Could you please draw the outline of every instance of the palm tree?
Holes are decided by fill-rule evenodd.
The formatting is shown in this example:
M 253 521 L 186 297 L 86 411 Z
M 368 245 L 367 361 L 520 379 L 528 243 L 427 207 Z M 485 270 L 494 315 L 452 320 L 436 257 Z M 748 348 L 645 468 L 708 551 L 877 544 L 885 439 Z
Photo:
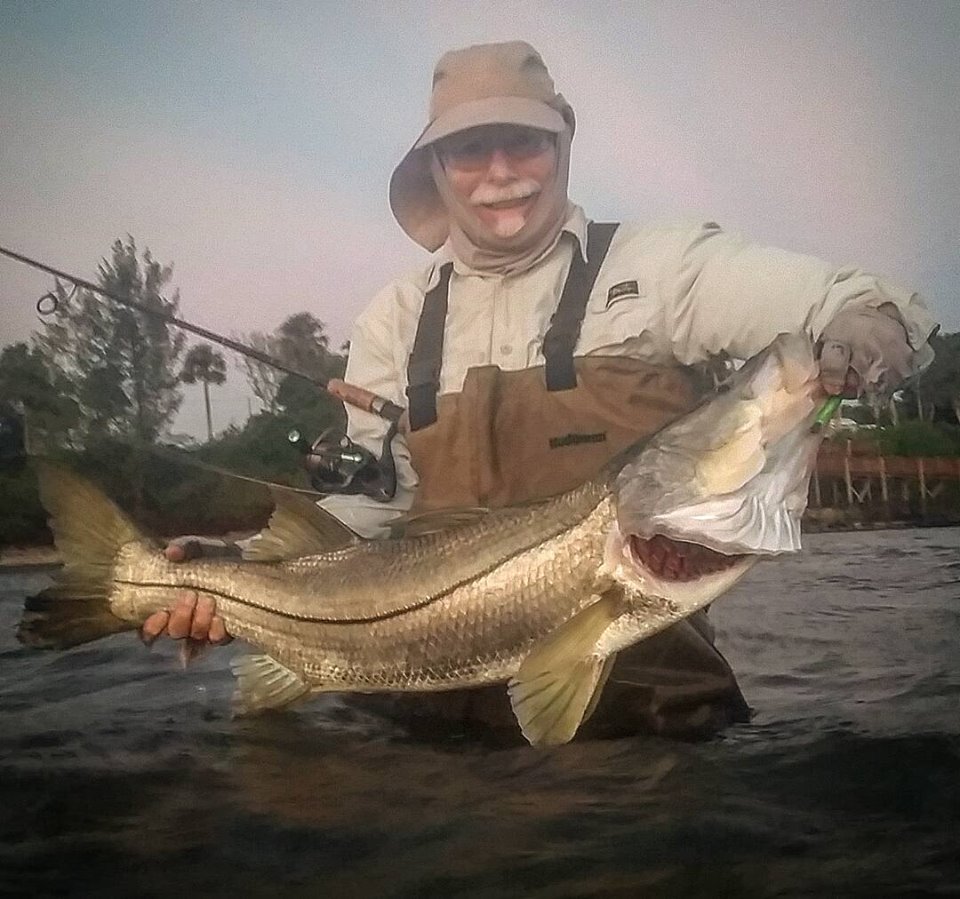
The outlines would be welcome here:
M 208 440 L 213 440 L 213 432 L 209 388 L 210 384 L 223 384 L 226 379 L 226 367 L 223 355 L 207 343 L 199 343 L 190 348 L 185 358 L 182 370 L 179 377 L 182 382 L 190 384 L 200 381 L 203 385 L 208 436 Z

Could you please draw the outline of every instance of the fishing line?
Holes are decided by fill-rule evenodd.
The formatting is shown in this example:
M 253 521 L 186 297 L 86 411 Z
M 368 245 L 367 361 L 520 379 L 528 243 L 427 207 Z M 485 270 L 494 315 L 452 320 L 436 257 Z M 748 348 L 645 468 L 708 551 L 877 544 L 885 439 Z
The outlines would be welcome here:
M 185 466 L 267 487 L 276 487 L 318 499 L 323 498 L 326 494 L 310 489 L 297 487 L 286 484 L 242 474 L 212 463 L 197 459 L 187 457 L 184 450 L 175 450 L 166 446 L 139 441 L 117 441 L 123 445 L 136 449 L 141 449 L 172 462 Z

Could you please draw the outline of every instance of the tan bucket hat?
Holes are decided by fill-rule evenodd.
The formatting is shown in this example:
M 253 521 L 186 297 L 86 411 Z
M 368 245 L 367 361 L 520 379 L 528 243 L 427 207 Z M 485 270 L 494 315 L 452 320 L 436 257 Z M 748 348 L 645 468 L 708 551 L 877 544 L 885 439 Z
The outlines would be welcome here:
M 574 111 L 555 88 L 549 73 L 538 52 L 529 43 L 517 41 L 473 46 L 446 53 L 439 61 L 434 71 L 428 124 L 392 174 L 388 199 L 395 217 L 408 236 L 432 252 L 446 242 L 449 232 L 448 216 L 431 174 L 429 146 L 439 139 L 463 130 L 485 124 L 516 124 L 558 133 L 570 128 L 571 136 L 575 126 Z

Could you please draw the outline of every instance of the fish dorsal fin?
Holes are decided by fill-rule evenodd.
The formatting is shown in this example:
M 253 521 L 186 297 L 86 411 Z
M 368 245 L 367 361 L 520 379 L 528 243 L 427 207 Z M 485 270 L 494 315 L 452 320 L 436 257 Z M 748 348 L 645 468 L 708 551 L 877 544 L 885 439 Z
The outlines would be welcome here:
M 563 744 L 572 739 L 580 725 L 595 708 L 596 700 L 608 676 L 612 661 L 593 654 L 604 631 L 624 610 L 623 592 L 618 586 L 605 592 L 597 601 L 583 609 L 532 649 L 508 687 L 511 705 L 526 739 L 534 746 Z
M 390 520 L 391 536 L 398 538 L 410 538 L 439 533 L 476 522 L 494 511 L 489 507 L 479 506 L 468 506 L 433 510 L 402 515 Z M 515 510 L 535 508 L 546 505 L 550 500 L 536 499 L 514 504 L 510 508 Z
M 261 562 L 283 560 L 324 553 L 339 549 L 359 539 L 357 535 L 337 518 L 320 507 L 312 500 L 295 491 L 273 486 L 269 489 L 276 505 L 267 525 L 242 552 L 245 560 Z
M 235 714 L 243 715 L 286 706 L 308 694 L 310 689 L 299 676 L 267 654 L 243 655 L 233 661 L 231 667 L 237 678 L 237 686 L 234 696 Z
M 402 515 L 390 521 L 392 536 L 398 537 L 418 537 L 440 532 L 476 521 L 488 514 L 491 510 L 486 507 L 463 507 L 465 508 L 447 509 Z

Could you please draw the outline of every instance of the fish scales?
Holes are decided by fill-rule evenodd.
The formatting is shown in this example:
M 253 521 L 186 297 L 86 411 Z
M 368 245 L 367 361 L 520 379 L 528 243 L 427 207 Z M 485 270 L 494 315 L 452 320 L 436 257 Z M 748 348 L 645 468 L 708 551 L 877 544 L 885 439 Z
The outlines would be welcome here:
M 117 616 L 137 622 L 170 605 L 175 593 L 187 587 L 217 595 L 218 611 L 231 633 L 263 649 L 318 689 L 431 690 L 480 685 L 506 679 L 532 644 L 578 611 L 592 599 L 604 543 L 615 513 L 606 486 L 594 482 L 570 496 L 518 515 L 504 516 L 500 528 L 469 527 L 463 533 L 363 544 L 354 549 L 282 563 L 255 565 L 217 561 L 169 564 L 148 546 L 128 545 L 123 551 L 115 575 L 117 586 L 111 603 Z M 440 594 L 418 604 L 386 615 L 395 605 L 377 601 L 376 595 L 422 568 L 425 554 L 435 562 L 438 554 L 447 557 L 451 573 L 432 582 Z M 347 605 L 337 590 L 358 595 L 367 590 L 371 596 L 365 610 L 355 599 L 350 608 L 365 616 L 359 620 L 326 620 L 317 610 L 328 604 Z M 563 525 L 530 529 L 530 519 L 560 521 Z M 462 576 L 456 562 L 471 554 L 470 576 Z M 348 576 L 323 580 L 324 571 L 335 567 Z M 312 574 L 298 583 L 290 577 Z M 545 529 L 553 535 L 542 541 Z M 490 558 L 490 565 L 475 564 Z

